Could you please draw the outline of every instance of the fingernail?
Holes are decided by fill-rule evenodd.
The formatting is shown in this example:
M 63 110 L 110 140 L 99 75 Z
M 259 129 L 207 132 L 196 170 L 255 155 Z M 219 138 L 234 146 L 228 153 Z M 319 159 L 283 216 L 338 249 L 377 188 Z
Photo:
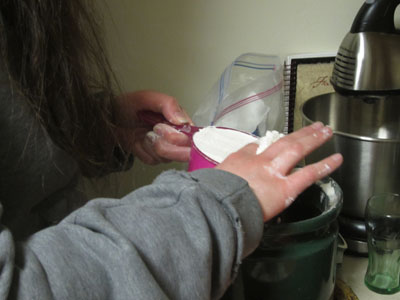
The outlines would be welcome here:
M 153 144 L 157 141 L 156 140 L 160 138 L 160 136 L 153 131 L 149 131 L 146 135 L 146 138 L 151 142 L 149 143 Z
M 332 134 L 332 130 L 328 127 L 326 126 L 322 128 L 319 130 L 323 133 L 323 137 L 326 138 L 330 137 Z
M 340 161 L 344 160 L 343 159 L 343 156 L 339 153 L 337 153 L 331 156 L 332 160 L 337 161 L 335 162 Z
M 315 129 L 319 129 L 324 127 L 324 124 L 323 123 L 318 121 L 318 122 L 313 123 L 311 126 L 311 127 Z
M 187 116 L 182 112 L 179 111 L 174 113 L 174 116 L 179 123 L 182 124 L 189 123 L 190 121 L 187 117 Z

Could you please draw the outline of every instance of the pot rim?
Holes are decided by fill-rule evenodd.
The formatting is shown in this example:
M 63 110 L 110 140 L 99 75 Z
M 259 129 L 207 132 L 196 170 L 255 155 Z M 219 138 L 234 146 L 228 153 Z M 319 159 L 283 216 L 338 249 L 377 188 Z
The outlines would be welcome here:
M 344 132 L 343 131 L 335 130 L 331 128 L 334 134 L 341 136 L 343 136 L 347 138 L 359 140 L 371 142 L 388 143 L 400 143 L 400 139 L 384 139 L 376 138 L 365 136 L 358 135 Z M 317 121 L 312 120 L 305 115 L 303 110 L 303 106 L 307 103 L 306 102 L 301 105 L 301 113 L 304 120 L 311 124 L 315 122 Z M 326 126 L 330 127 L 330 125 L 326 123 Z
M 327 199 L 327 201 L 333 201 L 332 205 L 327 210 L 316 216 L 308 219 L 295 222 L 277 224 L 273 224 L 265 223 L 264 237 L 279 235 L 296 235 L 314 231 L 327 226 L 336 220 L 342 208 L 343 204 L 343 193 L 340 187 L 332 178 L 328 176 L 320 180 L 315 183 L 321 190 L 325 195 L 324 199 Z M 330 185 L 334 192 L 334 194 L 329 194 L 327 191 L 327 185 Z

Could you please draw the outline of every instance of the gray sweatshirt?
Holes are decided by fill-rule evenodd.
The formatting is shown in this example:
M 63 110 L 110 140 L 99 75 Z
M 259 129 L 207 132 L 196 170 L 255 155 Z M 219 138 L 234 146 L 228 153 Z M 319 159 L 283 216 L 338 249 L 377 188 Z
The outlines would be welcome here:
M 67 214 L 86 201 L 76 188 L 75 181 L 78 170 L 72 158 L 54 145 L 43 130 L 25 108 L 22 99 L 10 89 L 7 78 L 0 73 L 0 96 L 1 102 L 0 123 L 0 216 L 1 220 L 0 243 L 0 299 L 102 299 L 218 299 L 234 278 L 241 260 L 255 249 L 261 238 L 263 228 L 262 215 L 258 202 L 246 182 L 237 176 L 222 171 L 209 169 L 192 172 L 168 171 L 159 176 L 153 184 L 137 190 L 120 199 L 97 199 L 89 202 L 59 222 Z

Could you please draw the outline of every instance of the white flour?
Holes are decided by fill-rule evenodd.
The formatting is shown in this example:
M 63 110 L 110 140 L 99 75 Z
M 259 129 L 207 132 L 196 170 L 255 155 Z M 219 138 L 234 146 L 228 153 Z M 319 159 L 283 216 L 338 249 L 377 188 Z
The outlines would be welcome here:
M 331 181 L 328 182 L 324 183 L 320 183 L 320 186 L 321 188 L 325 193 L 329 199 L 330 200 L 329 204 L 331 207 L 333 203 L 337 201 L 338 194 L 337 196 L 336 191 L 334 187 L 333 186 Z
M 193 141 L 196 147 L 204 154 L 218 163 L 222 162 L 229 154 L 237 151 L 249 143 L 256 143 L 260 145 L 257 150 L 257 154 L 261 153 L 271 144 L 284 135 L 276 131 L 268 131 L 264 137 L 259 138 L 250 134 L 231 129 L 218 128 L 213 126 L 209 126 L 202 129 L 193 136 Z
M 275 131 L 267 131 L 265 136 L 258 139 L 258 142 L 259 146 L 257 150 L 256 154 L 260 154 L 261 153 L 273 143 L 285 135 L 279 132 L 274 130 Z

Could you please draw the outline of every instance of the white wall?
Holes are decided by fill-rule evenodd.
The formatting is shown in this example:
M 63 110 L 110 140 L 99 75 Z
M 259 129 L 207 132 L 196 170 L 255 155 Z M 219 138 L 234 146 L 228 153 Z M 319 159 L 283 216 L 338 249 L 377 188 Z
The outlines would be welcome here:
M 255 52 L 278 55 L 283 59 L 287 54 L 336 51 L 346 33 L 347 33 L 358 10 L 364 1 L 360 0 L 137 0 L 104 0 L 108 6 L 104 13 L 107 43 L 111 53 L 111 61 L 124 88 L 128 90 L 143 89 L 155 89 L 175 96 L 189 113 L 193 113 L 205 95 L 211 88 L 227 65 L 237 56 L 246 52 Z M 157 167 L 146 167 L 138 163 L 133 170 L 115 179 L 119 184 L 119 194 L 123 194 L 139 186 L 149 183 L 161 170 L 181 166 L 176 164 Z M 141 176 L 134 176 L 135 172 Z

